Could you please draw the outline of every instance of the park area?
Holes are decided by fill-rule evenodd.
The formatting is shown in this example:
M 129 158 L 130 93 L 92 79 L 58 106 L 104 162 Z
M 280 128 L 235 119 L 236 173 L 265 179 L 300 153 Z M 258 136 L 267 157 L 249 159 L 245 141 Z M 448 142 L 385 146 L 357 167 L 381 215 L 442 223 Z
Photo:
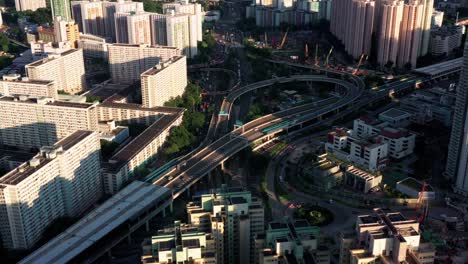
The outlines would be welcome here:
M 316 226 L 325 226 L 331 223 L 334 219 L 334 214 L 329 210 L 325 208 L 319 206 L 306 204 L 297 209 L 295 213 L 295 217 L 297 218 L 306 219 L 311 225 Z

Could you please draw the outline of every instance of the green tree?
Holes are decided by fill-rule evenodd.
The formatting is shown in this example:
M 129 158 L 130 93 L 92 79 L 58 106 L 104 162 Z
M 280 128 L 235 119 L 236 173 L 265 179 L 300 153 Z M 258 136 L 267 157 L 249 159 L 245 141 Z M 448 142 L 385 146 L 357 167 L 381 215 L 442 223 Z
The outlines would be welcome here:
M 139 0 L 139 2 L 143 2 L 144 10 L 148 12 L 163 13 L 162 4 L 162 2 L 158 2 L 153 0 Z
M 9 52 L 9 46 L 10 42 L 6 35 L 4 33 L 0 33 L 0 42 L 1 50 L 5 52 Z

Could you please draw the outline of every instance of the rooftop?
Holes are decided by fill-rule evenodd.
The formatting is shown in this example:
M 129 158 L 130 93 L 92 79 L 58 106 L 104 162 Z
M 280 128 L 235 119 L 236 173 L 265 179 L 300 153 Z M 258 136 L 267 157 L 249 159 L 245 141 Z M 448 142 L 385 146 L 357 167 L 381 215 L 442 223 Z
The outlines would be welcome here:
M 139 135 L 121 149 L 108 160 L 118 162 L 125 162 L 131 159 L 144 148 L 148 145 L 149 142 L 153 140 L 157 137 L 171 125 L 180 115 L 165 115 L 151 125 Z
M 101 239 L 127 220 L 134 217 L 147 208 L 153 205 L 162 199 L 171 199 L 171 193 L 168 189 L 139 181 L 134 181 L 113 196 L 100 206 L 89 213 L 82 218 L 75 224 L 19 262 L 20 263 L 36 264 L 49 263 L 66 263 L 71 261 L 81 253 Z
M 22 164 L 17 168 L 11 171 L 0 178 L 0 184 L 15 185 L 21 182 L 25 179 L 32 175 L 50 162 L 54 158 L 47 158 L 41 154 L 37 154 L 30 162 L 26 162 Z M 67 150 L 75 145 L 85 138 L 93 133 L 92 131 L 79 130 L 65 138 L 57 142 L 52 149 L 56 149 L 61 146 L 63 150 Z
M 37 67 L 43 65 L 60 57 L 63 57 L 76 52 L 80 50 L 78 49 L 70 49 L 59 54 L 55 54 L 46 58 L 36 61 L 26 65 L 26 67 Z
M 185 56 L 177 56 L 179 57 L 174 57 L 167 61 L 156 65 L 156 66 L 151 68 L 147 70 L 141 74 L 142 77 L 147 76 L 151 76 L 156 74 L 171 66 L 174 63 L 182 59 L 185 59 Z
M 393 119 L 402 119 L 407 118 L 411 116 L 412 115 L 406 112 L 395 108 L 392 108 L 379 114 L 379 117 L 385 117 Z
M 425 75 L 434 76 L 432 75 L 437 75 L 442 73 L 461 69 L 463 62 L 463 57 L 439 63 L 424 67 L 415 69 L 414 68 L 413 72 Z
M 80 103 L 64 101 L 56 101 L 52 98 L 48 98 L 44 97 L 36 99 L 37 98 L 30 98 L 26 96 L 13 97 L 11 96 L 2 96 L 4 97 L 0 97 L 0 101 L 5 102 L 25 103 L 32 104 L 38 104 L 52 106 L 64 107 L 79 108 L 86 109 L 91 107 L 95 104 L 89 103 Z

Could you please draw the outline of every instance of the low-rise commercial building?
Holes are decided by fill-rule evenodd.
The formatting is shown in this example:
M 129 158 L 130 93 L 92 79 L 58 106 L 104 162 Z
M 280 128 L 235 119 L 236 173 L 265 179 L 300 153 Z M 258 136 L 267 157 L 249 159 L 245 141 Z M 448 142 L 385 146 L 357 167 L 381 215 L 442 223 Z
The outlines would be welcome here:
M 20 165 L 15 169 L 3 176 L 0 180 L 0 220 L 1 224 L 0 233 L 3 247 L 11 249 L 27 249 L 32 247 L 41 237 L 49 224 L 59 217 L 77 217 L 96 202 L 101 197 L 102 191 L 100 168 L 100 148 L 98 136 L 95 132 L 79 130 L 50 147 L 41 148 L 40 153 L 29 161 Z
M 392 121 L 384 115 L 379 115 L 379 119 L 384 120 L 384 122 L 366 117 L 364 117 L 354 120 L 352 135 L 358 137 L 363 138 L 376 137 L 388 144 L 388 156 L 395 159 L 400 159 L 412 154 L 413 153 L 416 139 L 416 135 L 403 128 L 396 127 L 389 124 L 398 124 L 403 125 L 410 121 L 411 114 L 398 110 L 398 112 L 404 112 L 405 118 Z M 395 111 L 398 109 L 390 109 Z M 388 122 L 389 119 L 391 123 Z
M 351 166 L 346 169 L 344 181 L 346 185 L 350 186 L 359 191 L 364 193 L 368 193 L 372 189 L 376 187 L 381 183 L 382 179 L 382 174 L 372 174 Z
M 352 136 L 352 130 L 348 130 L 341 128 L 337 128 L 335 131 L 328 133 L 327 143 L 325 145 L 327 153 L 332 155 L 345 162 L 350 162 L 372 172 L 375 172 L 382 169 L 387 165 L 388 159 L 388 144 L 378 137 L 373 137 L 364 139 Z

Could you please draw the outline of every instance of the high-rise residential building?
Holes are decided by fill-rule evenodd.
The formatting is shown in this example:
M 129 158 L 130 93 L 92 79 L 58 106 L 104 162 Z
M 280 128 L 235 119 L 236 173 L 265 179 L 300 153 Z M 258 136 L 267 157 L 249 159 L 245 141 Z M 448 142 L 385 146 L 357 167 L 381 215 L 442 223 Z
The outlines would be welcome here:
M 22 164 L 2 177 L 0 181 L 0 238 L 4 247 L 10 249 L 29 249 L 40 239 L 48 225 L 60 217 L 78 217 L 101 197 L 102 189 L 100 171 L 100 150 L 99 137 L 96 132 L 79 130 L 49 147 L 43 147 L 38 154 L 28 162 Z
M 419 56 L 423 56 L 427 54 L 429 50 L 430 39 L 431 27 L 432 16 L 434 8 L 434 0 L 421 0 L 421 2 L 424 6 L 422 26 L 421 28 L 422 32 L 421 42 L 419 49 Z
M 192 57 L 191 53 L 190 41 L 190 37 L 189 16 L 183 14 L 179 15 L 172 14 L 167 16 L 166 17 L 166 33 L 167 45 L 176 47 L 183 50 L 183 54 L 190 58 Z
M 108 38 L 114 42 L 116 42 L 116 27 L 115 22 L 116 14 L 121 13 L 136 13 L 136 14 L 144 12 L 143 6 L 143 2 L 136 2 L 121 0 L 114 2 L 110 2 L 106 1 L 102 2 L 103 5 L 104 19 L 106 38 Z
M 19 74 L 11 74 L 9 75 L 3 75 L 2 80 L 0 80 L 0 93 L 3 96 L 16 96 L 25 95 L 31 98 L 35 98 L 48 97 L 57 98 L 57 88 L 54 82 L 52 81 L 31 80 L 25 77 L 22 78 Z
M 67 41 L 69 42 L 71 47 L 73 48 L 77 48 L 77 42 L 79 38 L 79 31 L 78 24 L 75 23 L 75 21 L 58 16 L 56 16 L 53 21 L 54 25 L 55 38 L 56 42 L 63 42 Z
M 46 0 L 15 0 L 15 7 L 17 11 L 24 11 L 29 10 L 34 11 L 38 9 L 39 8 L 45 8 L 46 6 Z
M 109 63 L 111 78 L 114 83 L 119 83 L 130 84 L 140 80 L 140 75 L 147 70 L 157 65 L 160 61 L 164 62 L 173 57 L 181 55 L 181 51 L 174 47 L 168 47 L 144 45 L 114 44 L 109 46 L 108 47 Z
M 331 19 L 331 32 L 344 43 L 347 52 L 355 58 L 357 58 L 363 54 L 370 54 L 371 52 L 372 34 L 374 30 L 375 5 L 375 1 L 365 0 L 350 1 L 340 0 L 333 3 L 331 11 L 332 17 L 341 17 L 341 19 Z
M 104 37 L 106 36 L 106 33 L 104 23 L 104 15 L 102 2 L 93 0 L 91 1 L 72 1 L 71 4 L 73 17 L 78 24 L 80 32 L 87 34 L 91 34 Z
M 57 54 L 51 54 L 46 58 L 29 64 L 25 66 L 28 77 L 32 80 L 51 80 L 56 82 L 58 89 L 71 94 L 75 94 L 86 90 L 86 85 L 84 64 L 83 51 L 80 49 L 73 49 Z
M 50 55 L 54 55 L 63 53 L 72 49 L 70 42 L 45 42 L 41 40 L 37 41 L 34 41 L 30 42 L 30 47 L 33 61 L 38 61 L 46 58 Z
M 406 3 L 402 0 L 381 0 L 375 1 L 365 0 L 338 0 L 333 2 L 331 10 L 330 30 L 344 45 L 346 51 L 357 60 L 362 54 L 370 55 L 372 50 L 373 57 L 382 67 L 390 62 L 394 66 L 402 67 L 407 66 L 415 67 L 417 57 L 427 54 L 427 48 L 429 45 L 429 40 L 426 33 L 430 33 L 430 22 L 432 18 L 433 0 L 411 0 Z M 372 41 L 372 35 L 374 35 L 376 42 Z M 375 46 L 371 47 L 373 43 Z
M 388 212 L 377 207 L 372 214 L 358 216 L 357 219 L 354 237 L 348 236 L 341 238 L 340 255 L 340 264 L 363 263 L 403 263 L 401 262 L 414 263 L 430 264 L 434 262 L 435 249 L 421 242 L 420 237 L 419 221 L 408 219 L 399 212 Z
M 88 34 L 84 34 L 80 33 L 80 35 L 79 39 L 77 43 L 78 47 L 79 48 L 83 50 L 83 54 L 85 59 L 90 58 L 94 58 L 103 59 L 108 62 L 108 47 L 110 44 L 106 42 L 106 39 L 101 37 Z
M 456 92 L 456 98 L 455 109 L 447 159 L 446 172 L 447 176 L 452 179 L 455 183 L 454 187 L 455 191 L 468 196 L 468 114 L 468 45 L 465 45 L 463 59 L 463 66 Z
M 202 232 L 188 224 L 183 224 L 179 221 L 175 221 L 173 226 L 158 230 L 157 235 L 151 237 L 151 241 L 146 245 L 143 246 L 143 250 L 142 263 L 149 264 L 161 264 L 182 263 L 205 264 L 216 264 L 216 253 L 214 250 L 214 241 L 212 236 L 208 233 Z
M 446 55 L 450 55 L 453 51 L 461 46 L 464 26 L 440 26 L 442 27 L 435 28 L 431 30 L 430 51 L 432 55 L 437 56 Z
M 193 57 L 193 56 L 197 55 L 197 45 L 199 41 L 202 41 L 202 27 L 203 17 L 200 3 L 190 3 L 186 0 L 176 3 L 169 3 L 163 4 L 163 9 L 164 13 L 169 14 L 173 12 L 177 15 L 183 14 L 188 16 L 189 38 L 189 46 L 190 50 L 187 56 Z M 171 46 L 170 44 L 167 45 Z
M 70 0 L 50 0 L 51 7 L 52 11 L 52 16 L 55 17 L 62 17 L 65 21 L 71 20 L 72 16 L 70 4 Z
M 167 45 L 168 40 L 167 39 L 167 16 L 163 14 L 153 13 L 151 13 L 150 16 L 151 31 L 152 39 L 152 45 Z
M 403 10 L 403 15 L 401 23 L 400 35 L 399 44 L 399 49 L 396 63 L 399 68 L 407 67 L 408 68 L 412 68 L 416 66 L 419 48 L 419 43 L 421 42 L 422 32 L 421 30 L 423 21 L 424 9 L 424 5 L 417 0 L 413 0 L 410 4 L 405 4 Z
M 149 13 L 116 13 L 115 16 L 115 29 L 116 41 L 117 43 L 138 44 L 151 44 L 151 38 L 150 17 Z
M 97 131 L 98 122 L 96 105 L 88 103 L 77 103 L 56 101 L 52 98 L 43 98 L 35 99 L 26 96 L 12 97 L 5 96 L 0 98 L 0 140 L 1 144 L 14 146 L 27 149 L 34 148 L 38 148 L 48 145 L 52 145 L 59 140 L 71 134 L 77 130 L 88 130 Z
M 312 226 L 305 220 L 297 220 L 293 221 L 289 219 L 283 219 L 285 220 L 272 222 L 268 224 L 265 234 L 255 237 L 255 250 L 254 263 L 264 264 L 271 263 L 278 263 L 282 258 L 286 258 L 286 255 L 291 254 L 291 258 L 295 260 L 294 263 L 308 263 L 305 254 L 308 253 L 312 255 L 317 251 L 319 240 L 320 230 L 317 226 Z
M 189 222 L 201 231 L 210 232 L 214 238 L 216 255 L 216 263 L 254 263 L 255 255 L 255 246 L 254 239 L 259 235 L 264 233 L 264 210 L 260 201 L 253 197 L 250 192 L 246 191 L 241 188 L 228 188 L 224 185 L 222 188 L 213 190 L 210 194 L 201 195 L 200 200 L 196 202 L 192 202 L 187 205 L 187 210 Z
M 378 44 L 377 57 L 377 62 L 382 66 L 390 62 L 394 65 L 396 62 L 398 53 L 399 45 L 400 31 L 403 14 L 404 1 L 400 0 L 387 0 L 382 3 L 381 8 L 381 21 L 377 40 Z
M 141 85 L 142 103 L 144 107 L 150 107 L 163 106 L 165 102 L 183 94 L 187 85 L 187 70 L 186 59 L 185 55 L 180 57 L 175 57 L 167 61 L 159 63 L 152 68 L 142 73 L 141 78 Z

